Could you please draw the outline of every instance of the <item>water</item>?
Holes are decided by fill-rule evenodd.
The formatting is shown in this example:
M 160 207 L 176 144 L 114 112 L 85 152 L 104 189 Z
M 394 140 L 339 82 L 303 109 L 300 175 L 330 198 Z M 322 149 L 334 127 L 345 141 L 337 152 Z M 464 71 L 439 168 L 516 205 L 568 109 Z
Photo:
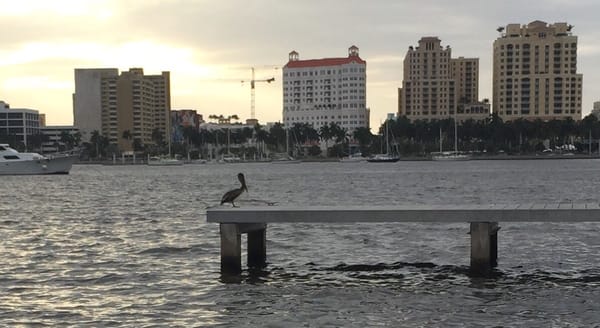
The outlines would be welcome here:
M 269 266 L 262 272 L 243 272 L 239 283 L 223 283 L 219 271 L 219 238 L 217 225 L 205 223 L 206 208 L 217 204 L 223 192 L 237 185 L 236 173 L 245 172 L 250 192 L 239 206 L 263 205 L 266 201 L 284 205 L 322 205 L 465 204 L 553 202 L 599 202 L 600 160 L 549 160 L 535 161 L 403 162 L 388 164 L 305 163 L 297 165 L 251 164 L 203 165 L 177 167 L 75 166 L 69 176 L 0 177 L 0 326 L 157 327 L 380 327 L 599 327 L 600 277 L 598 223 L 502 223 L 499 235 L 499 268 L 491 278 L 472 278 L 468 275 L 469 245 L 468 224 L 347 224 L 341 225 L 271 224 L 267 230 Z

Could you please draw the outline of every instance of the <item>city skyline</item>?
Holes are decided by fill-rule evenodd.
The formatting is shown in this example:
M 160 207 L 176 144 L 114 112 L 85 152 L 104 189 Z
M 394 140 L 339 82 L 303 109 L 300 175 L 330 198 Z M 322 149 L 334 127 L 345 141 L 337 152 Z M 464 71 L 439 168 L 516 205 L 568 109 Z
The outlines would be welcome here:
M 370 3 L 338 1 L 297 3 L 267 1 L 214 3 L 206 1 L 138 1 L 91 0 L 87 1 L 58 0 L 51 3 L 33 0 L 16 2 L 1 0 L 0 22 L 6 32 L 1 37 L 3 48 L 0 52 L 0 98 L 15 107 L 36 109 L 45 114 L 49 125 L 64 125 L 73 123 L 74 68 L 117 68 L 122 71 L 138 66 L 149 74 L 159 74 L 162 70 L 171 72 L 172 109 L 192 108 L 207 117 L 211 114 L 236 115 L 243 119 L 250 117 L 250 83 L 240 83 L 251 78 L 251 67 L 256 67 L 256 79 L 276 77 L 275 83 L 256 85 L 256 117 L 263 123 L 282 120 L 282 68 L 287 62 L 289 52 L 296 49 L 303 59 L 339 57 L 341 49 L 353 44 L 361 48 L 361 56 L 367 63 L 367 105 L 371 110 L 371 127 L 378 127 L 388 114 L 397 112 L 397 88 L 402 86 L 403 62 L 407 49 L 423 36 L 437 36 L 452 48 L 453 57 L 480 58 L 479 98 L 492 99 L 492 44 L 499 35 L 495 28 L 512 23 L 524 25 L 539 19 L 548 23 L 565 22 L 574 25 L 573 34 L 578 36 L 578 71 L 584 75 L 582 116 L 589 114 L 600 90 L 600 68 L 594 65 L 600 56 L 600 34 L 594 13 L 600 9 L 600 5 L 590 1 L 569 2 L 560 0 L 524 3 L 513 1 L 498 3 L 460 1 L 447 4 L 441 1 L 424 2 L 410 1 L 379 1 Z

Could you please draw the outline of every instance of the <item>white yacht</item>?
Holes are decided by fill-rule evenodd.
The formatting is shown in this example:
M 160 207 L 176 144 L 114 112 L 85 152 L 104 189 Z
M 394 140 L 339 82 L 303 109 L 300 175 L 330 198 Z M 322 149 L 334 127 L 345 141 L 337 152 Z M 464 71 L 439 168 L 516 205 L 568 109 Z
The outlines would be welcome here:
M 72 155 L 62 155 L 46 156 L 36 153 L 21 153 L 11 147 L 7 144 L 0 144 L 0 175 L 28 175 L 51 174 L 68 174 L 71 169 L 73 164 L 77 157 Z

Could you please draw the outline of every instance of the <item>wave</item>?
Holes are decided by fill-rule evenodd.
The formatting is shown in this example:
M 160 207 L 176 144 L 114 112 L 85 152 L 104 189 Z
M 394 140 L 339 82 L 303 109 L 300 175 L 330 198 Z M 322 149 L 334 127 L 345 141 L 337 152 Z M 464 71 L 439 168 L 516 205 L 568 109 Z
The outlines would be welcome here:
M 159 247 L 147 249 L 142 251 L 137 254 L 142 255 L 165 255 L 174 254 L 189 253 L 192 249 L 192 247 L 179 247 L 165 246 L 161 246 L 163 247 Z

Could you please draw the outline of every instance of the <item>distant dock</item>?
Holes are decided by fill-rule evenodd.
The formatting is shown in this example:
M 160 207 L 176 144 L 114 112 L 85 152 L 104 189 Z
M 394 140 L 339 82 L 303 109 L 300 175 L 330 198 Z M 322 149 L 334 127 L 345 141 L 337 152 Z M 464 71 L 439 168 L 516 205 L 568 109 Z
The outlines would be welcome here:
M 328 206 L 306 207 L 279 207 L 217 208 L 207 210 L 207 222 L 219 223 L 221 243 L 221 272 L 225 274 L 239 274 L 241 270 L 241 234 L 247 234 L 247 263 L 249 267 L 265 267 L 267 258 L 266 237 L 267 224 L 300 223 L 342 223 L 411 222 L 469 223 L 471 243 L 470 263 L 471 271 L 474 275 L 487 275 L 497 264 L 497 249 L 499 222 L 561 222 L 565 223 L 590 222 L 600 222 L 600 204 L 588 204 L 557 203 L 555 204 L 511 204 L 463 205 L 399 206 L 359 206 L 354 207 Z

